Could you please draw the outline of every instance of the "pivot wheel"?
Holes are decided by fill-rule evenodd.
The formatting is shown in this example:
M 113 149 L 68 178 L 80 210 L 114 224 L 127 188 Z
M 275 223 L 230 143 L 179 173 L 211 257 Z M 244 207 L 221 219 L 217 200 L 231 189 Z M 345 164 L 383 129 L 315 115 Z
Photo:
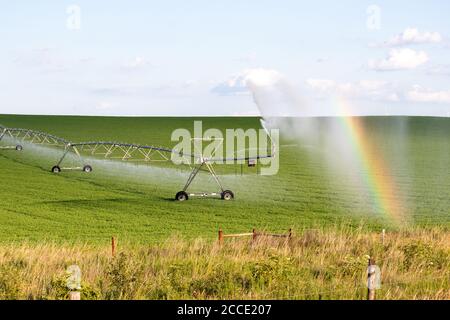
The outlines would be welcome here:
M 24 148 L 20 145 L 16 145 L 15 150 L 18 151 L 22 151 L 23 149 Z
M 189 198 L 187 193 L 183 191 L 181 191 L 177 193 L 175 197 L 175 200 L 180 201 L 185 201 L 189 199 L 187 198 Z
M 89 173 L 93 171 L 92 167 L 89 165 L 85 165 L 83 168 L 83 170 L 84 172 Z
M 61 168 L 59 166 L 55 166 L 50 170 L 54 173 L 60 173 L 61 172 Z
M 227 201 L 230 200 L 234 199 L 234 195 L 232 191 L 228 190 L 226 190 L 222 192 L 221 197 L 222 199 Z

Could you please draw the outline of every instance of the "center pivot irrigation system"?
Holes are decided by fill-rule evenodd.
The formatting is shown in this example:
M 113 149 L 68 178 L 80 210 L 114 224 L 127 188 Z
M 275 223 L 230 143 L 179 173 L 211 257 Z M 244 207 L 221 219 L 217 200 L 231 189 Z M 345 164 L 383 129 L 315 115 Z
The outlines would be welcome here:
M 259 159 L 274 157 L 276 149 L 271 137 L 262 120 L 260 121 L 267 134 L 271 142 L 271 151 L 269 155 L 246 156 L 240 157 L 218 158 L 212 157 L 208 158 L 201 155 L 187 154 L 173 149 L 148 145 L 143 145 L 124 143 L 99 141 L 75 143 L 66 140 L 43 132 L 26 129 L 4 127 L 0 125 L 0 142 L 5 140 L 14 142 L 6 146 L 0 146 L 0 149 L 8 149 L 22 151 L 24 143 L 43 145 L 63 148 L 63 153 L 56 165 L 52 167 L 51 171 L 57 174 L 64 170 L 81 170 L 87 173 L 93 172 L 92 166 L 86 163 L 84 155 L 99 157 L 105 159 L 118 160 L 128 162 L 167 162 L 171 161 L 171 156 L 175 154 L 186 160 L 193 160 L 193 166 L 189 165 L 191 171 L 186 183 L 181 191 L 177 192 L 175 198 L 178 201 L 185 201 L 192 197 L 202 197 L 219 196 L 224 200 L 232 200 L 235 194 L 230 190 L 225 189 L 213 167 L 214 162 L 226 163 L 240 161 L 247 161 L 250 167 Z M 219 188 L 219 192 L 188 192 L 188 189 L 200 171 L 206 171 L 212 176 Z M 78 166 L 63 167 L 62 164 L 67 157 L 69 153 L 75 156 L 76 161 L 78 162 Z
M 23 147 L 22 143 L 43 144 L 50 146 L 58 146 L 62 147 L 68 144 L 69 142 L 63 139 L 43 132 L 26 129 L 16 128 L 6 128 L 0 125 L 0 142 L 5 138 L 12 141 L 17 142 L 14 145 L 0 146 L 0 149 L 14 149 L 18 151 L 22 151 Z

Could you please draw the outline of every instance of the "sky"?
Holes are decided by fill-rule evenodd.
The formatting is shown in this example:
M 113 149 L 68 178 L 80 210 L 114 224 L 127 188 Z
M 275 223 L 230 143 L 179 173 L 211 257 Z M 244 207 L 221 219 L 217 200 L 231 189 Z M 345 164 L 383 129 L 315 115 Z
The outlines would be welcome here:
M 278 98 L 271 102 L 277 109 L 278 99 L 289 101 L 306 115 L 338 115 L 335 99 L 346 99 L 354 115 L 417 115 L 450 116 L 450 1 L 361 1 L 272 1 L 258 0 L 224 1 L 220 0 L 162 1 L 60 1 L 10 1 L 0 0 L 0 114 L 57 114 L 146 116 L 161 115 L 179 116 L 200 115 L 259 115 L 260 111 L 254 103 L 253 90 L 265 90 L 267 97 L 274 93 Z

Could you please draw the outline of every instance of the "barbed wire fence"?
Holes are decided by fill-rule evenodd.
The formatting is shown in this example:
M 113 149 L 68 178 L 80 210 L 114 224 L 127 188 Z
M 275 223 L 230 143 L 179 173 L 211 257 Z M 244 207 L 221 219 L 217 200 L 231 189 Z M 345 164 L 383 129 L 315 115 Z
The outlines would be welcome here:
M 365 284 L 362 284 L 362 277 L 360 284 L 354 283 L 351 287 L 341 288 L 336 287 L 331 289 L 323 290 L 311 289 L 315 292 L 308 292 L 291 294 L 291 287 L 287 287 L 287 292 L 286 299 L 316 299 L 320 300 L 325 298 L 329 298 L 360 299 L 375 300 L 377 291 L 381 289 L 385 297 L 389 297 L 389 292 L 393 290 L 397 290 L 407 291 L 408 285 L 418 281 L 416 280 L 404 281 L 394 281 L 390 280 L 386 281 L 382 281 L 382 271 L 379 266 L 375 263 L 374 257 L 368 256 L 368 266 L 366 272 L 367 276 Z M 224 240 L 228 238 L 235 238 L 251 237 L 252 244 L 257 243 L 258 239 L 262 237 L 282 239 L 287 243 L 294 238 L 291 228 L 286 234 L 276 234 L 265 232 L 259 232 L 254 229 L 248 233 L 223 234 L 223 230 L 219 229 L 218 236 L 218 245 L 224 246 Z M 443 274 L 439 276 L 433 275 L 428 278 L 424 277 L 419 278 L 421 283 L 435 282 L 441 279 L 443 287 L 435 294 L 437 296 L 442 293 L 442 299 L 450 299 L 450 274 L 445 274 L 445 270 Z M 387 234 L 386 229 L 382 229 L 379 240 L 383 247 L 386 243 L 387 239 Z M 387 258 L 377 259 L 377 263 L 387 264 L 396 262 L 395 260 Z M 302 233 L 322 231 L 322 229 L 303 229 Z M 405 274 L 405 278 L 407 279 L 408 274 Z

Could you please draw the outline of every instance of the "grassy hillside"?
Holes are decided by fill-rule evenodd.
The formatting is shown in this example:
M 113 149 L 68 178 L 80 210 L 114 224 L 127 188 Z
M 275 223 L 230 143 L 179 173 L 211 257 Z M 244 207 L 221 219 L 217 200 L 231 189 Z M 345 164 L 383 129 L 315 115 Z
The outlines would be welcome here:
M 278 176 L 259 176 L 254 169 L 244 167 L 244 175 L 240 176 L 240 167 L 217 167 L 227 187 L 235 192 L 237 200 L 229 202 L 213 199 L 195 199 L 180 204 L 172 200 L 185 183 L 188 173 L 176 167 L 166 168 L 106 162 L 93 160 L 94 173 L 69 172 L 53 175 L 49 170 L 61 152 L 29 146 L 21 153 L 10 150 L 0 150 L 1 205 L 0 210 L 0 242 L 21 240 L 39 241 L 45 239 L 58 241 L 104 243 L 112 234 L 128 241 L 158 242 L 174 234 L 190 238 L 198 237 L 213 238 L 219 227 L 229 232 L 249 231 L 253 228 L 265 229 L 277 232 L 292 228 L 296 231 L 316 226 L 330 226 L 343 223 L 359 225 L 361 220 L 370 229 L 398 228 L 387 215 L 381 214 L 374 205 L 371 191 L 356 183 L 367 173 L 351 167 L 335 168 L 338 159 L 330 165 L 329 147 L 320 136 L 327 135 L 326 129 L 340 121 L 336 119 L 319 119 L 315 125 L 321 128 L 317 138 L 307 142 L 295 140 L 288 132 L 283 132 L 280 150 L 281 167 Z M 446 227 L 450 226 L 450 138 L 450 118 L 381 118 L 362 119 L 373 140 L 378 155 L 386 159 L 398 186 L 398 193 L 389 196 L 401 198 L 404 209 L 412 225 L 437 225 Z M 104 140 L 171 146 L 170 135 L 175 128 L 192 128 L 193 118 L 108 118 L 84 117 L 7 116 L 0 116 L 0 123 L 6 126 L 41 130 L 73 141 Z M 258 118 L 194 118 L 204 121 L 204 127 L 227 128 L 259 128 Z M 205 174 L 193 188 L 199 191 L 216 191 L 214 185 Z
M 359 229 L 342 227 L 325 230 L 310 230 L 297 234 L 287 242 L 260 237 L 254 242 L 248 239 L 228 240 L 221 246 L 216 242 L 202 240 L 188 241 L 172 238 L 164 243 L 156 245 L 138 245 L 119 242 L 117 254 L 112 258 L 110 246 L 54 244 L 26 244 L 0 245 L 0 299 L 67 299 L 68 293 L 66 268 L 76 263 L 82 271 L 81 299 L 320 299 L 367 299 L 367 256 L 374 258 L 381 271 L 381 287 L 376 293 L 378 299 L 450 299 L 450 235 L 438 229 L 426 230 L 413 229 L 406 232 L 388 232 L 382 243 L 380 233 L 369 233 Z

